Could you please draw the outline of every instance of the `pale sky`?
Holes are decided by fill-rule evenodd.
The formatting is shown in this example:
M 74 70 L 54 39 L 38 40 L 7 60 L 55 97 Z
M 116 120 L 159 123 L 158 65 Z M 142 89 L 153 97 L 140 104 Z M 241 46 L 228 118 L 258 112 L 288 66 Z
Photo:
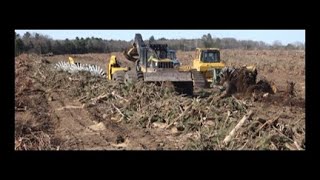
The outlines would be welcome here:
M 34 33 L 38 33 L 43 35 L 47 35 L 52 38 L 55 39 L 63 40 L 67 38 L 70 39 L 74 39 L 77 37 L 82 38 L 91 37 L 95 37 L 104 39 L 109 40 L 111 39 L 116 40 L 124 40 L 129 41 L 134 38 L 135 33 L 140 33 L 145 41 L 153 35 L 157 39 L 163 37 L 169 39 L 178 39 L 183 38 L 187 39 L 200 38 L 203 36 L 202 35 L 210 33 L 214 37 L 221 38 L 225 38 L 229 37 L 234 38 L 238 40 L 246 40 L 263 41 L 270 44 L 277 40 L 285 45 L 289 43 L 300 42 L 305 43 L 305 30 L 240 30 L 153 30 L 104 30 L 64 30 L 24 30 L 16 29 L 15 31 L 22 36 L 26 32 Z

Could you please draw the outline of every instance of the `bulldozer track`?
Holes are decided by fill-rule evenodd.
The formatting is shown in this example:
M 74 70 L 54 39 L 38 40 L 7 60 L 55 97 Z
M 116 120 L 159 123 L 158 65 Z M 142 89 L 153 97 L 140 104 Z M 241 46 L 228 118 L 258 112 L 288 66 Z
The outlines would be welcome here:
M 120 83 L 124 83 L 125 76 L 125 72 L 123 71 L 118 71 L 114 73 L 114 75 L 113 80 L 114 80 Z
M 194 83 L 194 88 L 205 88 L 207 84 L 206 81 L 206 80 L 203 75 L 203 74 L 196 70 L 192 70 L 191 73 L 192 71 L 192 75 Z
M 143 80 L 144 76 L 142 72 L 138 71 L 137 74 L 138 81 L 139 80 Z

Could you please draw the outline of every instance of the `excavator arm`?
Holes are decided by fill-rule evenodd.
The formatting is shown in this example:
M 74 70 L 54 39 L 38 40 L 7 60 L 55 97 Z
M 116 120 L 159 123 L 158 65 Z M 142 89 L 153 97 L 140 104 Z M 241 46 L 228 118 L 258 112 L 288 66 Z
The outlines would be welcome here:
M 146 46 L 142 38 L 141 34 L 135 34 L 135 38 L 131 48 L 127 50 L 123 51 L 125 52 L 123 53 L 126 58 L 131 61 L 136 62 L 138 60 L 140 60 L 140 56 L 142 52 L 142 49 Z

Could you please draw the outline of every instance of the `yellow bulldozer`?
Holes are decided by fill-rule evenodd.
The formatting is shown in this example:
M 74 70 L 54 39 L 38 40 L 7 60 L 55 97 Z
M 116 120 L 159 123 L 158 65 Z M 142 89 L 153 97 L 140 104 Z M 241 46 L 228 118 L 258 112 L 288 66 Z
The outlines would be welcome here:
M 225 65 L 220 59 L 220 50 L 216 48 L 196 48 L 195 53 L 194 59 L 192 61 L 192 66 L 181 66 L 178 68 L 182 71 L 191 71 L 193 76 L 194 86 L 198 88 L 203 88 L 208 87 L 209 84 L 213 85 L 219 81 L 219 75 L 221 71 L 225 66 Z

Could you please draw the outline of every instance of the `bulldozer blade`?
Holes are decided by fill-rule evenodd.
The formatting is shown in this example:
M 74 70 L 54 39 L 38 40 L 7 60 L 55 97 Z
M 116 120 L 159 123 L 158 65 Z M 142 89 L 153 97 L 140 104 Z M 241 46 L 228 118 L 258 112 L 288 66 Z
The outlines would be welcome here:
M 192 80 L 192 76 L 190 72 L 169 71 L 168 71 L 161 71 L 157 72 L 150 72 L 144 73 L 144 81 L 149 82 L 163 81 L 178 82 L 191 82 Z

